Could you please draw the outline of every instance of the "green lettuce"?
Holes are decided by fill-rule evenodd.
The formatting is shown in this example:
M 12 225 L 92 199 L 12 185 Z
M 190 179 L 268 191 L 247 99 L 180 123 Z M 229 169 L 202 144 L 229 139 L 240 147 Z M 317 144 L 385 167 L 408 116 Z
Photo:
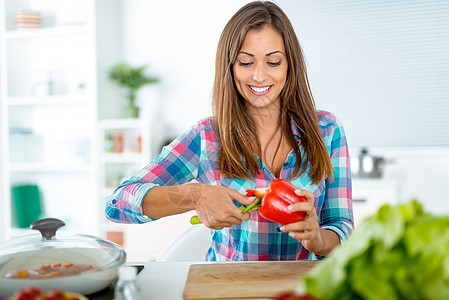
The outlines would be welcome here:
M 355 299 L 412 299 L 449 299 L 449 216 L 437 216 L 424 212 L 423 207 L 418 201 L 413 200 L 396 206 L 384 205 L 373 215 L 365 219 L 361 223 L 353 232 L 350 237 L 327 258 L 302 279 L 297 289 L 298 294 L 308 293 L 318 298 L 333 300 Z

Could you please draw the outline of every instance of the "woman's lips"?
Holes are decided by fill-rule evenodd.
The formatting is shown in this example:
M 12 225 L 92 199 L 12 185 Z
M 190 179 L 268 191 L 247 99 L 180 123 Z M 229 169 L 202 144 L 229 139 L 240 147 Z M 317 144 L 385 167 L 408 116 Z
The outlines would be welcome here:
M 272 85 L 266 86 L 255 86 L 247 85 L 248 90 L 253 94 L 257 96 L 262 96 L 268 94 L 271 89 Z

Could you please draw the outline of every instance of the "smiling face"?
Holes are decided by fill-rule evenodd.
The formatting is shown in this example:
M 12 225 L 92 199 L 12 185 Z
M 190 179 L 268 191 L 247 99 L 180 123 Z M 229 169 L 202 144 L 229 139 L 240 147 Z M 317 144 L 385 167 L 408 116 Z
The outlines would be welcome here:
M 280 94 L 286 82 L 288 66 L 286 59 L 284 42 L 280 34 L 271 27 L 267 26 L 259 30 L 251 30 L 247 33 L 236 60 L 233 66 L 234 80 L 236 86 L 239 92 L 246 101 L 248 109 L 261 108 L 267 107 L 279 101 Z

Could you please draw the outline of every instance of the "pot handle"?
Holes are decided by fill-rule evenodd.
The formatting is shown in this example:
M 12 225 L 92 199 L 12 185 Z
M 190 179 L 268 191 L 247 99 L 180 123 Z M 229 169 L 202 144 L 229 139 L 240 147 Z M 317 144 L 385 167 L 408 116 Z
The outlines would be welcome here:
M 38 230 L 40 231 L 43 238 L 49 240 L 53 237 L 55 236 L 56 232 L 60 227 L 65 226 L 64 222 L 58 219 L 54 218 L 44 218 L 46 219 L 41 219 L 36 221 L 30 225 L 31 230 L 32 229 Z

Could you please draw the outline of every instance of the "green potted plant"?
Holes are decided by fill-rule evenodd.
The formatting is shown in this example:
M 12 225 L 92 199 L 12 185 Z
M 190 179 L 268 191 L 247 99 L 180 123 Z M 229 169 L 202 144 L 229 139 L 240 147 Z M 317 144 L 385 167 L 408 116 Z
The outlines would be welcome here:
M 144 73 L 146 66 L 145 65 L 137 68 L 133 68 L 126 63 L 121 62 L 114 65 L 109 71 L 109 78 L 118 85 L 127 89 L 127 95 L 128 103 L 124 109 L 124 113 L 125 117 L 130 118 L 137 118 L 139 110 L 135 103 L 137 93 L 139 89 L 147 85 L 157 83 L 159 79 L 146 76 Z

